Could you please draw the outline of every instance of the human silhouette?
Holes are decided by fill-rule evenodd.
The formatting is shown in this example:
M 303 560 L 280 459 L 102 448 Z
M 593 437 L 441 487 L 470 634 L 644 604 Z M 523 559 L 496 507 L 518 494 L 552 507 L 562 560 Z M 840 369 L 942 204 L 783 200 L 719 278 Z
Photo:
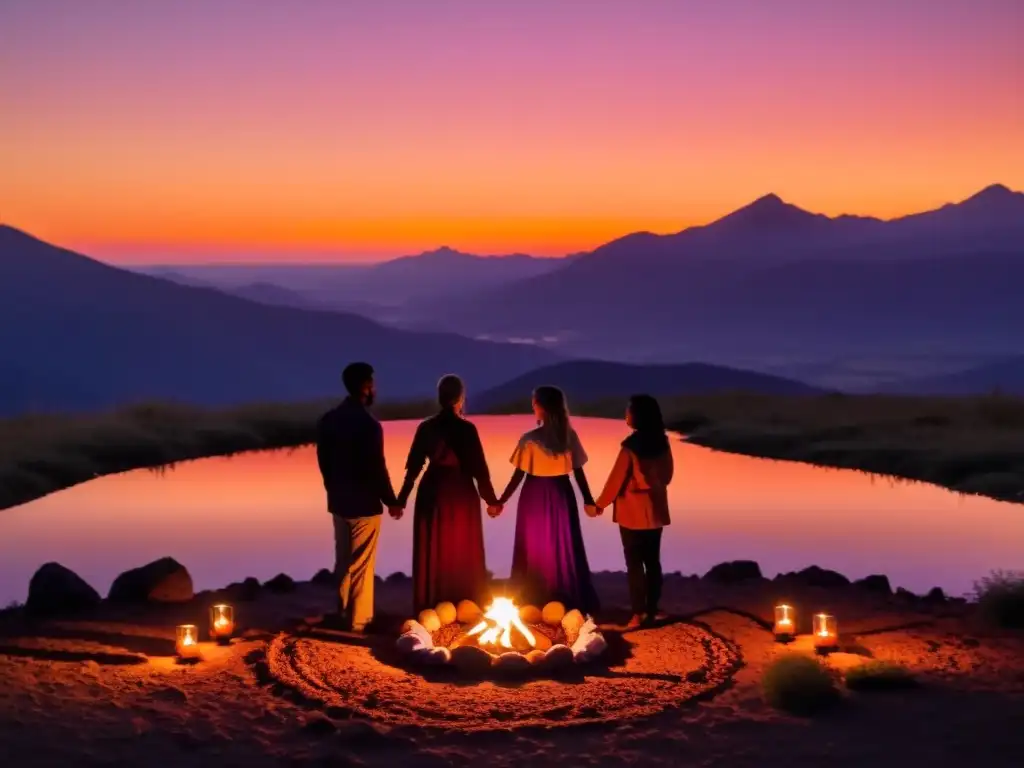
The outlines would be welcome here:
M 613 519 L 619 526 L 628 575 L 632 615 L 627 627 L 634 628 L 651 623 L 658 617 L 663 578 L 660 555 L 663 528 L 670 524 L 667 488 L 673 477 L 674 469 L 673 457 L 660 406 L 653 396 L 641 394 L 630 397 L 626 412 L 626 423 L 634 431 L 621 443 L 621 448 L 603 490 L 595 502 L 598 515 L 607 507 L 613 504 Z
M 499 501 L 502 507 L 519 485 L 523 485 L 518 504 L 511 579 L 524 599 L 539 603 L 558 599 L 569 607 L 592 613 L 599 607 L 583 542 L 578 507 L 570 476 L 575 477 L 586 505 L 592 507 L 593 499 L 583 470 L 587 457 L 578 436 L 571 425 L 564 393 L 555 386 L 541 386 L 533 393 L 533 408 L 540 425 L 522 436 L 511 458 L 515 471 Z
M 322 416 L 317 424 L 317 459 L 326 492 L 328 509 L 333 518 L 335 546 L 335 573 L 339 582 L 338 622 L 347 629 L 363 633 L 374 617 L 374 569 L 383 506 L 387 505 L 392 518 L 400 519 L 403 511 L 394 494 L 385 460 L 382 426 L 367 409 L 373 404 L 376 392 L 373 367 L 366 362 L 356 362 L 345 367 L 342 377 L 347 394 L 343 402 Z
M 413 575 L 415 611 L 433 607 L 439 602 L 469 599 L 479 602 L 485 598 L 487 579 L 482 525 L 481 498 L 491 507 L 497 503 L 482 445 L 476 427 L 464 418 L 465 385 L 457 375 L 445 375 L 437 384 L 439 412 L 418 425 L 407 460 L 405 481 L 398 497 L 398 504 L 404 507 L 425 463 L 427 467 L 420 482 L 414 509 Z

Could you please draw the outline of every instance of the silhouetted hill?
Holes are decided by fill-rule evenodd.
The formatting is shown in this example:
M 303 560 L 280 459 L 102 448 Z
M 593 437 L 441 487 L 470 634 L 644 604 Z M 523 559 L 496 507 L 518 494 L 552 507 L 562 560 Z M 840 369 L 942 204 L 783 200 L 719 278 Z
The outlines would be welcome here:
M 1014 287 L 1024 282 L 1024 195 L 996 184 L 957 204 L 889 221 L 853 216 L 828 217 L 803 211 L 771 194 L 713 223 L 664 236 L 641 232 L 613 241 L 548 274 L 419 308 L 421 321 L 496 338 L 556 336 L 561 350 L 574 355 L 646 361 L 697 358 L 718 362 L 741 359 L 846 354 L 875 349 L 903 349 L 926 340 L 966 348 L 989 344 L 997 355 L 1021 349 L 1014 330 L 1024 318 L 1024 305 Z
M 45 409 L 79 409 L 158 397 L 210 406 L 257 400 L 289 400 L 338 394 L 341 367 L 352 359 L 366 359 L 378 367 L 381 398 L 432 395 L 436 379 L 445 372 L 458 371 L 479 386 L 488 386 L 556 359 L 551 353 L 525 345 L 504 345 L 470 340 L 454 334 L 400 332 L 353 315 L 269 306 L 230 296 L 218 290 L 189 287 L 119 269 L 48 244 L 10 227 L 0 227 L 0 368 L 14 397 L 0 401 L 0 411 L 11 413 L 36 381 L 46 382 L 31 404 Z
M 383 308 L 398 308 L 411 301 L 440 300 L 450 295 L 469 294 L 546 273 L 565 265 L 563 259 L 543 258 L 520 254 L 501 256 L 483 256 L 464 253 L 444 246 L 435 250 L 372 264 L 337 264 L 281 265 L 263 264 L 164 266 L 145 267 L 138 271 L 185 283 L 212 285 L 265 303 L 338 309 L 375 315 Z
M 318 306 L 312 301 L 298 292 L 271 283 L 257 282 L 234 288 L 224 289 L 233 295 L 253 301 L 265 304 L 305 309 L 324 310 L 328 307 Z
M 530 371 L 496 387 L 470 397 L 473 409 L 484 409 L 529 399 L 532 390 L 544 384 L 557 386 L 565 391 L 570 402 L 593 402 L 604 399 L 627 397 L 640 392 L 658 396 L 701 394 L 725 391 L 742 391 L 781 395 L 821 394 L 821 390 L 793 380 L 755 372 L 699 363 L 668 365 L 635 365 L 602 361 L 579 360 L 563 362 Z
M 1018 356 L 954 373 L 899 382 L 888 390 L 902 394 L 947 395 L 987 394 L 997 391 L 1007 394 L 1024 395 L 1024 356 Z

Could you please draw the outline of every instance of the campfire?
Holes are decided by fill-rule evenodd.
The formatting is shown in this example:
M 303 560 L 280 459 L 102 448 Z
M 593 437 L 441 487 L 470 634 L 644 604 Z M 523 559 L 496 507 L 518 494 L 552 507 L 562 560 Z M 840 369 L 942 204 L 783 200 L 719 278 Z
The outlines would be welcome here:
M 489 609 L 483 614 L 483 620 L 466 633 L 468 637 L 479 635 L 477 641 L 480 646 L 499 645 L 506 649 L 513 649 L 512 634 L 513 627 L 530 647 L 534 648 L 537 644 L 535 636 L 520 619 L 520 612 L 511 599 L 503 597 L 495 598 Z
M 533 671 L 550 672 L 574 663 L 586 664 L 603 654 L 607 644 L 594 621 L 577 610 L 567 611 L 561 603 L 551 601 L 541 609 L 529 605 L 519 608 L 510 597 L 495 597 L 484 612 L 473 601 L 463 600 L 457 607 L 451 603 L 441 603 L 436 608 L 422 611 L 417 620 L 406 621 L 396 646 L 411 662 L 426 666 L 450 665 L 464 673 L 478 675 L 492 669 L 499 675 L 525 675 Z

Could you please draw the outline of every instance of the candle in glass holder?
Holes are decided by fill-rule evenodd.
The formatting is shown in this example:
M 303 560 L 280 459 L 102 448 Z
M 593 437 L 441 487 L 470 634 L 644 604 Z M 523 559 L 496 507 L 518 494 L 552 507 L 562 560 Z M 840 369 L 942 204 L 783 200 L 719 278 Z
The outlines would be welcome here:
M 181 658 L 194 658 L 198 656 L 198 631 L 195 625 L 188 624 L 178 626 L 176 632 L 176 649 L 177 655 Z
M 792 607 L 785 604 L 780 604 L 775 607 L 775 622 L 773 632 L 777 639 L 790 639 L 794 637 L 796 633 L 795 628 L 795 615 Z
M 232 606 L 224 604 L 218 604 L 211 607 L 210 612 L 210 632 L 212 639 L 224 642 L 230 639 L 233 635 L 235 626 Z
M 832 649 L 838 647 L 838 635 L 837 622 L 834 616 L 828 614 L 820 613 L 814 616 L 813 628 L 814 642 L 815 647 L 821 649 Z

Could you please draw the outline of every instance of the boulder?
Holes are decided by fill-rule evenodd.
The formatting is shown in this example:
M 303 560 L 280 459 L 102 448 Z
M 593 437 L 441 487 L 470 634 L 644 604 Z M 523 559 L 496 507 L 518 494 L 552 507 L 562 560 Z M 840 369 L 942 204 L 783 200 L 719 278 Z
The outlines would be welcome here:
M 188 602 L 194 597 L 193 580 L 186 568 L 171 557 L 164 557 L 141 567 L 124 572 L 116 578 L 110 589 L 108 599 L 113 602 L 132 603 L 155 602 Z
M 813 565 L 792 575 L 793 580 L 805 586 L 832 589 L 850 585 L 850 581 L 845 575 Z
M 394 572 L 385 579 L 386 583 L 401 583 L 409 580 L 410 577 L 402 572 Z
M 939 587 L 934 587 L 923 598 L 925 602 L 935 604 L 943 604 L 948 600 L 943 590 Z
M 755 561 L 739 560 L 716 564 L 702 577 L 706 580 L 724 584 L 731 584 L 751 580 L 764 579 L 759 566 Z
M 886 575 L 874 574 L 853 582 L 854 586 L 869 592 L 886 595 L 891 595 L 892 591 L 890 583 Z
M 311 578 L 311 583 L 319 586 L 335 588 L 338 584 L 338 580 L 330 569 L 324 568 L 316 572 L 316 574 Z
M 280 573 L 265 583 L 264 587 L 270 591 L 278 593 L 287 593 L 295 591 L 296 585 L 293 579 L 284 573 Z
M 97 606 L 102 601 L 98 592 L 71 570 L 55 562 L 49 562 L 40 567 L 31 578 L 26 606 L 26 611 L 37 616 L 49 616 L 75 613 L 88 610 Z
M 895 592 L 895 597 L 906 602 L 916 602 L 919 598 L 919 596 L 902 587 L 898 587 Z

